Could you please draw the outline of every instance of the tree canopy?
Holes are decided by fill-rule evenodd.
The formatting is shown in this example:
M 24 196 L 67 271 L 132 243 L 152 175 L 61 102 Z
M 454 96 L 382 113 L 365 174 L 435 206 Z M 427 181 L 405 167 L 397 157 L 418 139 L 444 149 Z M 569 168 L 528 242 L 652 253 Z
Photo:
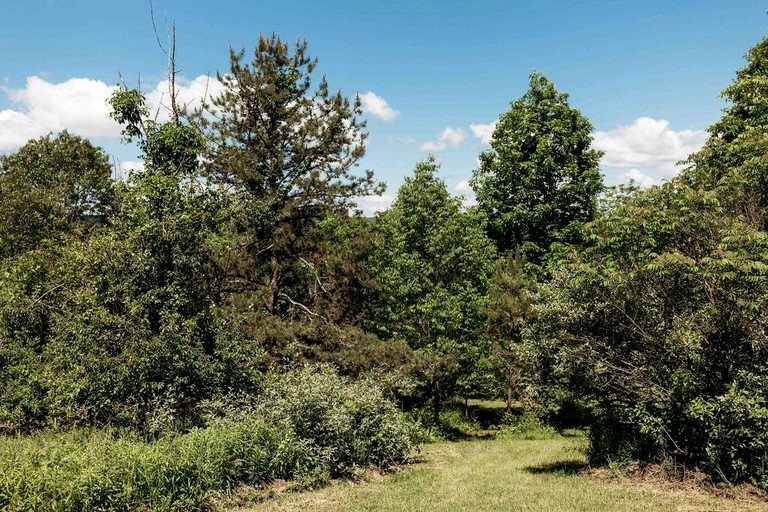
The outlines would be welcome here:
M 145 169 L 114 181 L 106 154 L 88 141 L 65 131 L 33 140 L 0 162 L 0 430 L 18 432 L 86 426 L 116 426 L 155 438 L 254 414 L 299 433 L 306 418 L 319 418 L 295 446 L 318 462 L 346 451 L 338 471 L 357 459 L 358 426 L 386 393 L 430 426 L 440 425 L 442 408 L 452 398 L 505 398 L 511 414 L 520 398 L 525 418 L 504 417 L 518 426 L 533 417 L 562 427 L 568 409 L 580 426 L 589 426 L 592 461 L 635 459 L 704 469 L 715 479 L 750 482 L 768 489 L 768 231 L 768 38 L 756 45 L 724 95 L 730 103 L 702 150 L 691 156 L 682 174 L 661 186 L 604 188 L 598 166 L 601 153 L 592 148 L 591 124 L 544 75 L 532 73 L 527 92 L 502 114 L 472 180 L 478 205 L 466 206 L 449 192 L 434 155 L 416 164 L 388 209 L 366 219 L 353 205 L 358 197 L 384 191 L 370 171 L 356 172 L 367 138 L 359 101 L 331 91 L 325 78 L 313 83 L 316 64 L 303 40 L 291 45 L 276 36 L 261 36 L 249 61 L 244 50 L 230 52 L 229 70 L 216 75 L 224 88 L 194 112 L 185 112 L 172 95 L 169 122 L 151 116 L 142 90 L 119 87 L 109 102 L 126 140 L 138 143 Z M 274 375 L 310 363 L 332 364 L 346 377 L 369 382 L 337 394 L 341 381 L 331 370 L 293 372 L 289 396 L 272 394 Z M 391 404 L 370 417 L 402 418 Z M 333 431 L 342 435 L 332 443 L 312 444 Z M 370 447 L 387 438 L 373 428 Z M 392 422 L 395 437 L 407 434 Z M 358 402 L 348 393 L 366 393 Z M 170 83 L 176 69 L 171 56 Z
M 490 142 L 491 148 L 479 154 L 480 166 L 474 172 L 471 184 L 476 193 L 478 205 L 488 218 L 489 234 L 501 252 L 518 248 L 531 260 L 538 261 L 553 242 L 563 237 L 572 223 L 590 221 L 595 214 L 597 195 L 602 189 L 602 179 L 598 166 L 601 153 L 590 147 L 592 126 L 580 112 L 568 104 L 568 94 L 558 92 L 553 84 L 543 75 L 535 72 L 530 75 L 529 89 L 522 97 L 512 103 L 510 110 L 499 117 Z
M 434 157 L 416 165 L 413 177 L 407 177 L 390 209 L 376 218 L 381 235 L 375 246 L 370 263 L 372 271 L 379 281 L 380 302 L 373 316 L 377 326 L 384 336 L 403 339 L 415 350 L 424 354 L 429 360 L 425 377 L 439 411 L 440 386 L 449 386 L 457 371 L 453 366 L 458 365 L 464 355 L 471 353 L 470 347 L 479 342 L 477 331 L 481 321 L 480 308 L 487 291 L 489 277 L 494 268 L 495 252 L 492 243 L 485 234 L 481 215 L 477 211 L 462 212 L 460 199 L 451 196 L 444 182 L 436 176 L 438 166 Z
M 50 134 L 28 142 L 15 153 L 0 156 L 0 256 L 19 253 L 34 247 L 40 242 L 63 232 L 69 232 L 88 219 L 103 220 L 111 211 L 113 196 L 112 169 L 106 154 L 99 148 L 82 138 L 64 131 L 56 136 Z

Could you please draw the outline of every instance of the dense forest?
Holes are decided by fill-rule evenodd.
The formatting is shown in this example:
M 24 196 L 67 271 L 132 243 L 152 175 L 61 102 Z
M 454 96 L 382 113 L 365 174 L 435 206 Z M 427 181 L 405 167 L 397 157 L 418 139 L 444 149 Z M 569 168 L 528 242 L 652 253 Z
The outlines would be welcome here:
M 229 69 L 216 76 L 224 89 L 191 111 L 171 97 L 169 121 L 158 122 L 140 89 L 121 86 L 110 99 L 113 118 L 122 125 L 125 141 L 140 148 L 145 170 L 114 180 L 108 155 L 89 141 L 66 131 L 31 140 L 16 152 L 0 156 L 0 383 L 0 509 L 21 510 L 205 509 L 210 492 L 284 477 L 318 481 L 373 464 L 383 469 L 407 459 L 414 446 L 439 427 L 445 404 L 455 398 L 501 398 L 532 422 L 588 428 L 592 464 L 619 460 L 666 461 L 707 472 L 713 480 L 768 487 L 768 38 L 755 46 L 723 95 L 728 104 L 702 149 L 682 163 L 679 175 L 659 187 L 604 186 L 589 121 L 544 74 L 531 73 L 529 89 L 502 114 L 471 181 L 478 203 L 467 208 L 448 192 L 435 157 L 417 163 L 388 209 L 369 219 L 355 206 L 356 199 L 384 191 L 372 172 L 358 169 L 367 137 L 358 98 L 349 98 L 313 74 L 317 62 L 304 40 L 292 45 L 275 36 L 262 36 L 253 52 L 231 51 Z

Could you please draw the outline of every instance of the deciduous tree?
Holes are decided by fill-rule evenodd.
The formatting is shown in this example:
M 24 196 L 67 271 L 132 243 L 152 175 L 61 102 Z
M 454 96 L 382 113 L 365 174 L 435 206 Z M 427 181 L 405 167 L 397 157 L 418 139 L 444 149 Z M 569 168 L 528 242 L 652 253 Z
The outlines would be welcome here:
M 480 155 L 480 167 L 475 171 L 471 182 L 477 196 L 478 205 L 489 219 L 489 234 L 501 251 L 507 251 L 518 247 L 523 254 L 536 264 L 552 243 L 560 238 L 572 223 L 588 221 L 593 217 L 597 206 L 597 194 L 602 190 L 602 179 L 598 167 L 600 152 L 591 148 L 591 124 L 579 111 L 568 104 L 568 94 L 558 92 L 553 84 L 543 75 L 534 72 L 530 77 L 530 88 L 521 98 L 513 102 L 511 110 L 501 115 L 491 140 L 491 148 Z
M 455 379 L 461 356 L 471 352 L 467 347 L 481 342 L 478 333 L 482 322 L 480 309 L 486 294 L 489 276 L 492 272 L 496 253 L 492 243 L 485 233 L 481 214 L 475 211 L 463 212 L 460 200 L 451 196 L 442 180 L 436 176 L 438 169 L 434 157 L 416 165 L 413 176 L 406 179 L 390 209 L 376 218 L 381 234 L 370 260 L 371 270 L 380 282 L 380 300 L 373 318 L 377 328 L 385 336 L 404 340 L 427 359 L 424 378 L 434 402 L 435 420 L 439 414 L 441 398 Z

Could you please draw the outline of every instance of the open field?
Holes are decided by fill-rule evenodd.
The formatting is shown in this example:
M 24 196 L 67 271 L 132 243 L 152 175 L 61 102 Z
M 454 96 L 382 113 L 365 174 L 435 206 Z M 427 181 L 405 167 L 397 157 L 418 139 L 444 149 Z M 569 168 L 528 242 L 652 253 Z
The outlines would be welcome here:
M 340 482 L 322 489 L 296 494 L 286 493 L 249 507 L 234 510 L 239 512 L 348 511 L 556 511 L 745 511 L 768 510 L 768 503 L 746 498 L 736 499 L 721 498 L 693 486 L 682 487 L 626 479 L 618 476 L 600 478 L 579 473 L 585 467 L 584 438 L 579 435 L 550 440 L 494 440 L 440 443 L 426 446 L 421 456 L 421 462 L 396 474 L 380 477 L 371 477 L 360 483 Z

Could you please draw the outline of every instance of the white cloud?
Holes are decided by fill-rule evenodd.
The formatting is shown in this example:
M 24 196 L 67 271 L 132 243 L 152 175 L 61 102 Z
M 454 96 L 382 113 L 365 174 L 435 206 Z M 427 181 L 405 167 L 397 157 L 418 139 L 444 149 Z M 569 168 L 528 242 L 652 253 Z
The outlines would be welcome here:
M 489 144 L 491 140 L 493 133 L 497 123 L 495 120 L 494 122 L 487 124 L 470 124 L 470 128 L 474 136 L 480 139 L 483 144 Z
M 0 150 L 14 149 L 22 145 L 32 138 L 38 137 L 52 131 L 67 129 L 76 134 L 87 137 L 112 137 L 120 135 L 120 126 L 109 117 L 109 108 L 105 101 L 116 88 L 101 81 L 84 78 L 74 78 L 58 83 L 52 83 L 35 76 L 27 78 L 26 87 L 19 89 L 5 88 L 1 89 L 18 110 L 5 110 L 0 113 Z
M 372 216 L 377 212 L 386 211 L 396 198 L 394 195 L 384 194 L 382 195 L 364 196 L 357 198 L 356 203 L 366 216 Z
M 119 137 L 122 128 L 109 117 L 110 108 L 106 101 L 117 88 L 102 81 L 85 78 L 73 78 L 55 84 L 36 76 L 30 76 L 24 88 L 16 89 L 5 87 L 0 88 L 12 103 L 14 108 L 0 111 L 0 151 L 16 149 L 31 139 L 53 132 L 57 132 L 66 129 L 75 134 L 86 137 Z M 177 78 L 179 104 L 188 104 L 191 108 L 198 105 L 207 88 L 208 95 L 220 93 L 222 86 L 218 81 L 201 76 L 191 80 Z M 161 105 L 167 103 L 167 81 L 163 81 L 147 94 L 148 105 L 153 113 L 158 111 L 158 120 L 162 121 L 168 118 L 168 109 Z
M 466 132 L 461 128 L 455 128 L 447 127 L 438 135 L 437 140 L 422 142 L 420 148 L 423 151 L 440 151 L 449 148 L 457 148 L 466 138 Z
M 632 168 L 621 176 L 622 181 L 628 181 L 632 180 L 642 187 L 649 187 L 658 184 L 656 180 L 652 177 L 644 173 L 636 168 Z
M 359 95 L 361 102 L 363 112 L 367 112 L 385 121 L 390 121 L 399 116 L 399 112 L 390 107 L 387 101 L 383 98 L 370 91 Z
M 224 86 L 215 78 L 204 75 L 201 75 L 191 81 L 182 77 L 176 77 L 177 105 L 181 108 L 185 107 L 190 110 L 199 107 L 203 99 L 218 96 L 224 91 Z M 157 120 L 163 122 L 169 120 L 171 112 L 170 105 L 169 80 L 163 80 L 157 84 L 155 88 L 146 94 L 147 104 L 152 114 L 157 116 Z
M 657 120 L 642 116 L 629 125 L 622 126 L 610 131 L 597 131 L 594 136 L 594 147 L 606 151 L 600 163 L 608 167 L 630 168 L 652 170 L 667 176 L 673 176 L 678 170 L 674 164 L 700 149 L 707 138 L 707 132 L 702 130 L 672 130 L 667 120 Z
M 131 172 L 142 172 L 146 169 L 143 161 L 121 161 L 119 164 L 121 174 L 126 176 Z
M 460 182 L 454 187 L 455 192 L 456 191 L 461 192 L 465 192 L 472 191 L 471 185 L 470 184 L 468 180 L 464 180 Z

